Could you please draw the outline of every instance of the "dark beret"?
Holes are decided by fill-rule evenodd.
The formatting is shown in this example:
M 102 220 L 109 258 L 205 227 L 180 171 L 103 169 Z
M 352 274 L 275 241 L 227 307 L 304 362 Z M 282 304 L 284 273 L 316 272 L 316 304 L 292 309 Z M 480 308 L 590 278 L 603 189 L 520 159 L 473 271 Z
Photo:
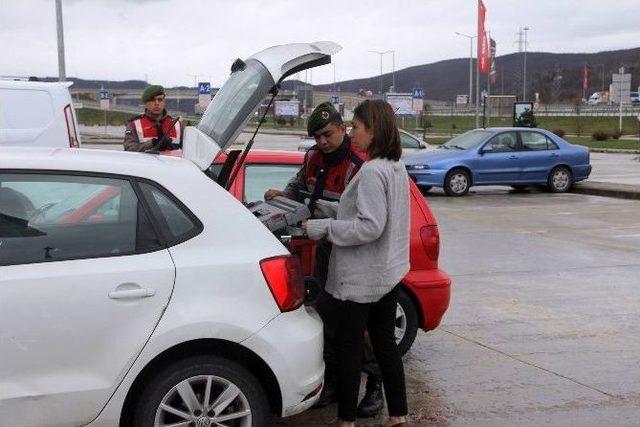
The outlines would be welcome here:
M 331 102 L 323 102 L 315 108 L 309 117 L 307 125 L 308 135 L 311 136 L 318 130 L 323 128 L 335 119 L 342 120 L 340 115 Z
M 146 103 L 147 102 L 151 100 L 156 96 L 160 95 L 164 95 L 165 93 L 163 86 L 159 85 L 151 85 L 145 89 L 142 96 L 142 101 Z

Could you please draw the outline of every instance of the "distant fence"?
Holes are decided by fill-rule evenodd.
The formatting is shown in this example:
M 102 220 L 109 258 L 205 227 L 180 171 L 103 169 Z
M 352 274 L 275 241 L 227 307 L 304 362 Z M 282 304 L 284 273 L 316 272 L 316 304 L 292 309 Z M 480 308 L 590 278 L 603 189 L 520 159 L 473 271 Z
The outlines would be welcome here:
M 600 105 L 596 106 L 584 105 L 568 105 L 556 104 L 554 105 L 542 105 L 534 110 L 535 116 L 573 116 L 616 117 L 620 115 L 620 107 L 617 105 Z M 432 116 L 475 116 L 475 105 L 460 105 L 452 104 L 447 106 L 440 105 L 430 106 L 427 107 L 428 114 Z M 640 113 L 640 105 L 622 105 L 622 116 L 638 116 Z M 511 117 L 512 112 L 512 108 L 500 108 L 499 110 L 493 109 L 490 115 L 492 117 Z M 483 115 L 483 109 L 480 105 L 480 115 Z

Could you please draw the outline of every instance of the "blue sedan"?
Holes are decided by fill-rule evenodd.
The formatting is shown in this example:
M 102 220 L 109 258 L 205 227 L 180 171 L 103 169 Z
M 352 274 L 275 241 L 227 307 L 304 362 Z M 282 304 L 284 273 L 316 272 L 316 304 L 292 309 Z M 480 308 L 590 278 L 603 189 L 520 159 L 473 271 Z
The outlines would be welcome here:
M 524 189 L 527 185 L 544 184 L 553 192 L 564 192 L 569 190 L 575 182 L 587 179 L 591 171 L 590 158 L 588 148 L 571 144 L 549 131 L 535 128 L 505 128 L 475 129 L 458 136 L 445 143 L 439 149 L 416 154 L 404 160 L 408 173 L 422 190 L 427 191 L 433 187 L 442 187 L 449 196 L 461 196 L 467 193 L 471 185 L 509 185 L 518 190 Z

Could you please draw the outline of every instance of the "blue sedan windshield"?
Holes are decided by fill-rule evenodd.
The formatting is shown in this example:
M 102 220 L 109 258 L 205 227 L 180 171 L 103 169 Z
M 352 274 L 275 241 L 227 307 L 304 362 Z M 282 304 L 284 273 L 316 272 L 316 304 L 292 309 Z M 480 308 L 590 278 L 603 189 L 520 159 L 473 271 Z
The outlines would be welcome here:
M 441 145 L 444 149 L 457 149 L 464 150 L 472 148 L 477 146 L 489 136 L 492 132 L 484 130 L 472 130 L 456 137 Z

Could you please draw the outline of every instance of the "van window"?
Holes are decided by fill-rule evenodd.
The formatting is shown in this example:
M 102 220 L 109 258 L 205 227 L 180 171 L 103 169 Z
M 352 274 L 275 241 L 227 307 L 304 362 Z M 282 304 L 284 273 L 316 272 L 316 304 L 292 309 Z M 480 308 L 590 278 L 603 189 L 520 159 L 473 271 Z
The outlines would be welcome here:
M 40 90 L 20 89 L 0 89 L 0 129 L 25 129 L 42 128 L 49 124 L 53 119 L 53 108 L 51 96 L 48 92 Z M 10 105 L 13 108 L 6 108 Z

